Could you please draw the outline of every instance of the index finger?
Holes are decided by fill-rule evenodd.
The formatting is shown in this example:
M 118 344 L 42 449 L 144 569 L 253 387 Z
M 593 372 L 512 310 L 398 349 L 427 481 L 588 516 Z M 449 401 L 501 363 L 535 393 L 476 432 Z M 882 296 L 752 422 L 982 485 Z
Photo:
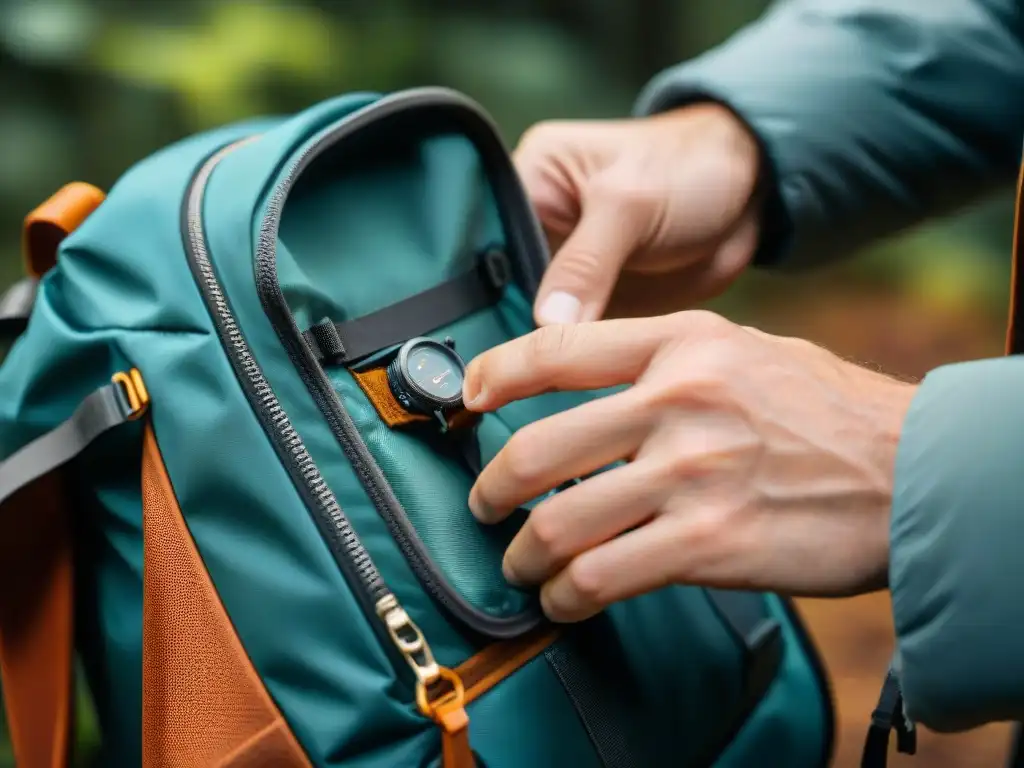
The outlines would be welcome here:
M 622 319 L 567 325 L 547 326 L 482 353 L 467 365 L 464 387 L 464 401 L 467 408 L 478 411 L 492 410 L 509 402 L 556 390 L 587 390 L 632 383 L 642 374 L 659 348 L 679 331 L 679 321 L 670 322 L 670 316 L 652 318 Z

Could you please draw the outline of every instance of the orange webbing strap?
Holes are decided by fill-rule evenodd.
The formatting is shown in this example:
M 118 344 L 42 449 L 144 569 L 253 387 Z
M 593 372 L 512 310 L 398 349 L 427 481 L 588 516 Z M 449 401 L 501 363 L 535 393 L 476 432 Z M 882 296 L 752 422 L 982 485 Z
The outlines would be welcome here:
M 1022 351 L 1019 346 L 1019 330 L 1018 313 L 1020 309 L 1020 296 L 1021 290 L 1019 285 L 1024 267 L 1021 263 L 1021 251 L 1024 246 L 1022 239 L 1024 235 L 1021 231 L 1024 214 L 1024 163 L 1022 161 L 1018 175 L 1013 232 L 1012 259 L 1008 323 L 1005 346 L 1006 355 L 1016 354 Z
M 414 422 L 427 422 L 431 420 L 429 416 L 408 411 L 397 400 L 391 390 L 387 377 L 386 368 L 378 367 L 363 371 L 351 370 L 352 375 L 385 424 L 390 428 L 401 427 Z M 448 429 L 463 429 L 474 425 L 480 418 L 480 413 L 459 409 L 446 416 Z
M 400 427 L 410 423 L 430 421 L 428 416 L 411 412 L 402 407 L 393 394 L 389 385 L 386 370 L 383 366 L 364 371 L 351 370 L 354 378 L 384 422 L 390 428 Z
M 73 710 L 72 682 L 73 636 L 72 625 L 73 569 L 71 523 L 60 472 L 52 472 L 21 489 L 0 506 L 0 639 L 0 668 L 4 703 L 17 766 L 21 768 L 66 768 L 70 759 Z
M 0 671 L 6 713 L 18 768 L 66 768 L 71 747 L 73 687 L 73 550 L 71 510 L 63 488 L 63 468 L 99 436 L 116 427 L 143 416 L 150 400 L 139 372 L 133 371 L 115 374 L 111 382 L 88 395 L 65 422 L 0 461 L 0 599 Z
M 72 182 L 63 187 L 28 215 L 24 221 L 23 234 L 23 253 L 28 274 L 37 278 L 45 274 L 56 264 L 58 247 L 65 237 L 77 228 L 105 200 L 105 195 L 100 189 L 83 182 Z

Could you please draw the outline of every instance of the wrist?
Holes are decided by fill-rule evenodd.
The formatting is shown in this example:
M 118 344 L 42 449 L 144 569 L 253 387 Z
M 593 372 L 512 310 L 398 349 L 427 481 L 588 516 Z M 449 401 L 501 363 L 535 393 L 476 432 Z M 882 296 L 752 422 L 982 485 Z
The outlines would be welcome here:
M 913 400 L 917 393 L 919 385 L 884 377 L 887 381 L 880 387 L 876 398 L 879 427 L 874 448 L 875 464 L 886 479 L 887 496 L 891 507 L 891 503 L 895 482 L 896 458 L 906 418 Z
M 646 118 L 652 122 L 681 123 L 691 131 L 697 130 L 707 136 L 712 144 L 711 151 L 719 152 L 729 158 L 730 164 L 741 173 L 752 197 L 762 187 L 766 157 L 762 145 L 753 129 L 734 111 L 723 103 L 711 99 L 681 106 Z

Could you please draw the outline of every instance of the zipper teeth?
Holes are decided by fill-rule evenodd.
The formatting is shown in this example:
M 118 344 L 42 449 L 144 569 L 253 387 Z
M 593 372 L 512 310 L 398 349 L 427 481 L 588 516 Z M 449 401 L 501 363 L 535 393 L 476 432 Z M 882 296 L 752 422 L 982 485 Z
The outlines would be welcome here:
M 256 250 L 257 289 L 268 317 L 291 356 L 298 371 L 321 410 L 376 509 L 388 527 L 394 541 L 428 593 L 457 620 L 472 630 L 496 639 L 516 637 L 535 626 L 542 619 L 538 608 L 530 609 L 507 619 L 497 619 L 475 608 L 447 587 L 443 576 L 438 573 L 404 514 L 387 481 L 319 366 L 313 371 L 303 357 L 304 345 L 284 302 L 277 279 L 275 245 L 279 220 L 289 192 L 309 161 L 324 149 L 335 145 L 340 135 L 361 125 L 372 114 L 389 114 L 407 101 L 408 97 L 390 96 L 356 109 L 339 123 L 324 130 L 295 156 L 270 195 L 260 228 Z
M 237 143 L 221 149 L 207 161 L 196 176 L 189 194 L 188 209 L 188 233 L 194 260 L 201 274 L 205 287 L 232 349 L 259 400 L 259 406 L 267 415 L 279 437 L 290 453 L 299 472 L 305 481 L 325 518 L 329 520 L 342 547 L 363 584 L 375 602 L 390 594 L 368 552 L 358 537 L 281 405 L 250 351 L 224 295 L 209 258 L 202 226 L 201 211 L 205 187 L 210 175 L 223 156 L 236 147 Z
M 453 607 L 444 590 L 438 586 L 432 574 L 419 565 L 420 559 L 404 533 L 387 512 L 391 507 L 381 490 L 377 480 L 367 468 L 366 457 L 361 456 L 349 429 L 331 413 L 327 417 L 333 432 L 343 436 L 342 446 L 352 465 L 356 469 L 376 508 L 385 511 L 384 517 L 392 531 L 393 537 L 409 563 L 426 583 L 436 599 L 452 611 Z M 335 132 L 331 131 L 309 145 L 292 161 L 285 176 L 276 186 L 268 204 L 260 229 L 256 263 L 258 287 L 268 280 L 276 280 L 276 269 L 271 258 L 274 254 L 266 245 L 276 234 L 276 224 L 280 219 L 284 201 L 309 157 L 318 153 L 325 146 L 334 144 Z M 308 379 L 306 371 L 301 366 L 297 366 L 303 379 Z M 315 383 L 306 380 L 312 394 L 315 389 Z

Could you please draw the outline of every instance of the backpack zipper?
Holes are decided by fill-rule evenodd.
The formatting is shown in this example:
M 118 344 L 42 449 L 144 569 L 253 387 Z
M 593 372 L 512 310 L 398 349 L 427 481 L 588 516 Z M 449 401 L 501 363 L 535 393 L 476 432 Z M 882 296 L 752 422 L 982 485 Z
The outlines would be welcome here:
M 349 114 L 308 141 L 273 188 L 260 228 L 256 249 L 256 286 L 264 311 L 377 510 L 422 586 L 456 621 L 481 636 L 499 640 L 515 638 L 536 627 L 543 620 L 538 601 L 534 599 L 525 610 L 513 616 L 495 616 L 475 607 L 452 587 L 438 569 L 324 371 L 295 324 L 277 278 L 276 251 L 278 230 L 285 199 L 304 170 L 322 153 L 366 127 L 412 109 L 437 108 L 453 110 L 467 134 L 472 131 L 500 158 L 490 170 L 501 173 L 506 155 L 503 148 L 490 145 L 497 133 L 486 116 L 470 101 L 447 89 L 423 88 L 383 97 Z M 536 290 L 543 268 L 542 235 L 509 164 L 504 185 L 495 185 L 495 193 L 509 192 L 509 184 L 518 187 L 503 201 L 521 227 L 509 226 L 509 250 L 524 286 L 530 293 Z M 484 151 L 478 141 L 477 148 L 483 157 Z
M 382 628 L 388 641 L 383 645 L 397 652 L 412 671 L 418 686 L 428 687 L 441 679 L 441 670 L 422 631 L 412 620 L 383 580 L 369 553 L 360 540 L 281 405 L 252 354 L 235 318 L 229 301 L 222 289 L 210 259 L 205 237 L 201 212 L 206 185 L 215 167 L 226 154 L 253 137 L 224 146 L 206 160 L 192 179 L 183 203 L 182 226 L 188 260 L 229 359 L 261 422 L 321 530 L 338 565 L 365 610 L 380 619 L 371 623 L 380 635 Z

